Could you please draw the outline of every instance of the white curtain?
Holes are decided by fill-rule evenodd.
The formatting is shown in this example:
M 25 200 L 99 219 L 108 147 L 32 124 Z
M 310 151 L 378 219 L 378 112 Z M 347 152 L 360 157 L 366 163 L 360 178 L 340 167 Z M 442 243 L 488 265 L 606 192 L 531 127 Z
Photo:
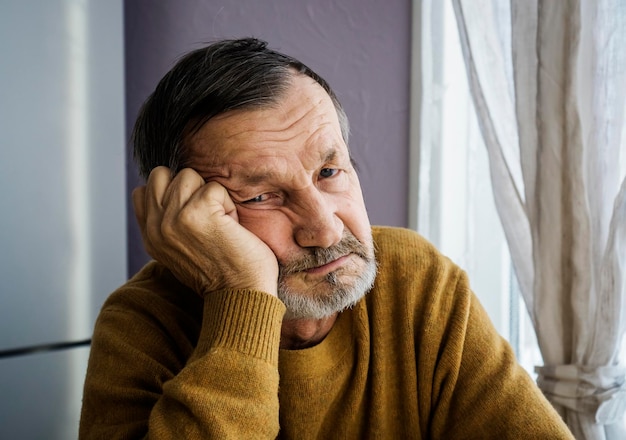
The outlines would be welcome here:
M 495 201 L 508 242 L 520 288 L 534 326 L 545 365 L 537 367 L 538 385 L 560 412 L 577 439 L 626 439 L 623 423 L 626 406 L 625 368 L 619 362 L 621 342 L 626 319 L 626 182 L 623 163 L 626 152 L 624 115 L 626 84 L 626 2 L 616 0 L 453 0 L 471 92 L 488 153 Z

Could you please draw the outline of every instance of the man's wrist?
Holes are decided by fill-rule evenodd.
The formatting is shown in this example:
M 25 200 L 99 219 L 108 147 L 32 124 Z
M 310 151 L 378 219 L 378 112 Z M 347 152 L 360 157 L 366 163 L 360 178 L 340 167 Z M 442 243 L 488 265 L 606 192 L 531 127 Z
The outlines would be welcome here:
M 239 351 L 272 362 L 278 362 L 278 351 L 282 321 L 285 311 L 285 305 L 276 298 L 258 290 L 242 289 L 226 289 L 214 292 L 205 297 L 204 304 L 203 324 L 196 349 L 192 357 L 196 358 L 211 350 L 219 347 Z

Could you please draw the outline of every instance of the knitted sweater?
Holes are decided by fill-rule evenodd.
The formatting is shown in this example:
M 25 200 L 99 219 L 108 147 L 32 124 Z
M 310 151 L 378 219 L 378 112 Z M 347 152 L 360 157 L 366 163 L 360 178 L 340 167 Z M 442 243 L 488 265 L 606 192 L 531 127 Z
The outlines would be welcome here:
M 231 290 L 211 292 L 203 299 L 179 283 L 165 267 L 153 261 L 106 300 L 96 324 L 84 390 L 79 438 L 108 440 L 126 438 L 177 439 L 225 438 L 240 439 L 406 439 L 511 439 L 573 439 L 564 423 L 515 359 L 509 346 L 497 333 L 469 287 L 465 274 L 415 233 L 404 229 L 373 227 L 379 269 L 374 288 L 354 308 L 341 313 L 329 335 L 315 347 L 294 351 L 278 349 L 284 305 L 276 298 L 260 291 Z

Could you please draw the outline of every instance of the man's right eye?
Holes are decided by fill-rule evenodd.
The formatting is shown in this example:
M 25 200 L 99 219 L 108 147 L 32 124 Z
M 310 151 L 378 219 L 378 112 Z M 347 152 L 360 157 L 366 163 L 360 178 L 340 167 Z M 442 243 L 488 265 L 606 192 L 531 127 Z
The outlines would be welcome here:
M 267 194 L 262 194 L 253 198 L 246 200 L 241 203 L 246 204 L 250 204 L 259 203 L 267 200 L 268 196 Z

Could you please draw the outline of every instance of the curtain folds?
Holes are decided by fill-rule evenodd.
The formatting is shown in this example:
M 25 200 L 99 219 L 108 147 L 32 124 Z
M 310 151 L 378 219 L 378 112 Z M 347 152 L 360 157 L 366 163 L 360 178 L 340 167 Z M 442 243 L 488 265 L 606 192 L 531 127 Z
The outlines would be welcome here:
M 626 406 L 625 368 L 618 364 L 625 321 L 626 279 L 626 180 L 620 161 L 626 153 L 624 114 L 626 86 L 626 5 L 617 0 L 453 0 L 472 96 L 488 152 L 495 201 L 508 242 L 520 288 L 534 326 L 545 365 L 537 368 L 538 384 L 560 412 L 578 439 L 626 439 L 623 423 Z

